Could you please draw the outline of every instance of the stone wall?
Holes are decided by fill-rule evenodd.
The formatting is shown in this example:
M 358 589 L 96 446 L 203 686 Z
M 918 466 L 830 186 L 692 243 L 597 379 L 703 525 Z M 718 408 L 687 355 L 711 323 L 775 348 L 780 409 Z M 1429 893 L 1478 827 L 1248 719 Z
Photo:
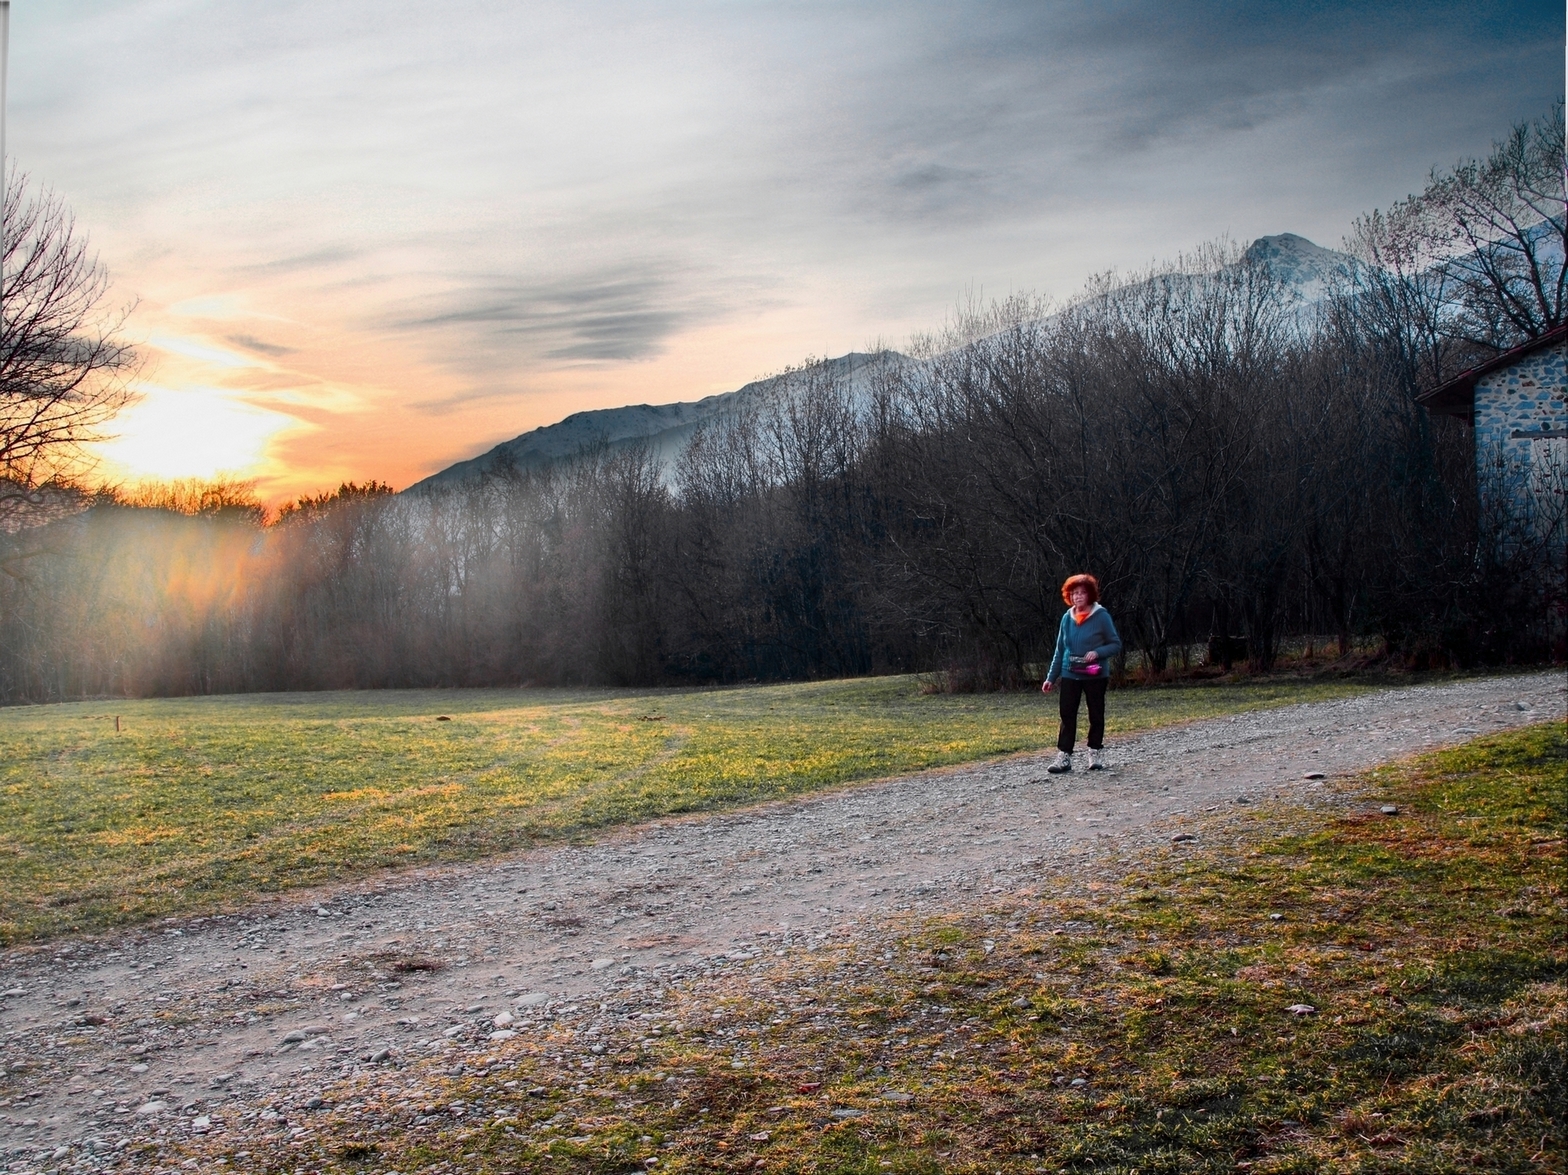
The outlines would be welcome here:
M 1495 499 L 1500 495 L 1539 524 L 1543 510 L 1549 515 L 1560 513 L 1563 476 L 1568 472 L 1568 441 L 1560 437 L 1543 439 L 1542 432 L 1568 432 L 1568 348 L 1561 344 L 1531 353 L 1510 366 L 1481 377 L 1475 387 L 1473 417 L 1478 477 L 1484 499 L 1493 497 L 1492 507 L 1505 505 Z

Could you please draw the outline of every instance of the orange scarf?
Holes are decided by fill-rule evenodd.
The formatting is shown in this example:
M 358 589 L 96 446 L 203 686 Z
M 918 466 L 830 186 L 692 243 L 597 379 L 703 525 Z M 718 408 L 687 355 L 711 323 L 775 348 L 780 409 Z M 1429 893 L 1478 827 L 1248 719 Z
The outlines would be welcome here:
M 1085 622 L 1093 612 L 1093 604 L 1089 608 L 1080 614 L 1076 608 L 1072 609 L 1072 613 L 1075 624 L 1081 624 Z

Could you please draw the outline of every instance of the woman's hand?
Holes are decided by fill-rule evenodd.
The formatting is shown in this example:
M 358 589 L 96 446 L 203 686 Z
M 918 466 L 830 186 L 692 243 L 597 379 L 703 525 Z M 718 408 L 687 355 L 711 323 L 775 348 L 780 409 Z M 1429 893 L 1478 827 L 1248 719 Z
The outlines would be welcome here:
M 1086 654 L 1084 659 L 1086 663 L 1092 663 L 1098 660 L 1098 655 L 1096 651 L 1091 651 Z
M 1042 683 L 1042 692 L 1048 693 L 1053 690 L 1053 683 L 1047 679 Z

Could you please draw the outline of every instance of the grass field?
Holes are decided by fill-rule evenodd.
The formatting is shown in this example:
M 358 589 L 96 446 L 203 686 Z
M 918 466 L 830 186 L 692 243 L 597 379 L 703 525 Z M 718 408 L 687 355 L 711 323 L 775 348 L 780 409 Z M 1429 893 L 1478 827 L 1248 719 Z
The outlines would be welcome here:
M 667 1172 L 967 1173 L 1073 1172 L 1098 1175 L 1561 1172 L 1568 1163 L 1564 826 L 1568 762 L 1560 723 L 1492 737 L 1372 773 L 1364 816 L 1273 812 L 1300 831 L 1231 850 L 1157 850 L 1117 878 L 1064 877 L 959 916 L 873 929 L 815 953 L 749 965 L 671 991 L 655 1016 L 588 1039 L 564 1021 L 511 1043 L 480 1070 L 457 1076 L 440 1057 L 342 1080 L 308 1141 L 271 1150 L 259 1124 L 156 1156 L 173 1164 L 188 1152 L 259 1172 L 612 1173 L 644 1167 Z M 606 1062 L 589 1073 L 576 1064 L 592 1042 Z M 1401 806 L 1397 819 L 1375 814 L 1386 800 Z
M 676 691 L 404 691 L 236 696 L 68 704 L 0 710 L 0 941 L 13 942 L 165 914 L 231 906 L 262 892 L 344 879 L 387 867 L 474 858 L 621 822 L 787 796 L 853 781 L 1040 748 L 1054 741 L 1054 702 L 1039 695 L 923 695 L 916 679 L 906 677 L 795 685 Z M 1111 695 L 1111 734 L 1214 715 L 1364 692 L 1368 683 L 1280 681 L 1125 690 Z

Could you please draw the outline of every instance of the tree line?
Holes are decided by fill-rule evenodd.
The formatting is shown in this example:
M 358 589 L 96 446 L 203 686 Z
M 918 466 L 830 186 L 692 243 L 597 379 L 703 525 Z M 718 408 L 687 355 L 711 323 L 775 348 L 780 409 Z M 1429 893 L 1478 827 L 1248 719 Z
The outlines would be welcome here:
M 1435 174 L 1423 194 L 1358 222 L 1346 244 L 1354 259 L 1309 303 L 1262 258 L 1223 242 L 1134 275 L 1103 277 L 1063 308 L 1020 298 L 958 314 L 947 329 L 847 376 L 810 362 L 778 382 L 776 394 L 710 423 L 668 469 L 645 448 L 600 446 L 550 468 L 498 468 L 470 484 L 400 496 L 375 482 L 297 501 L 270 522 L 240 486 L 190 487 L 142 499 L 104 492 L 39 525 L 4 527 L 0 553 L 0 702 L 100 695 L 436 685 L 719 683 L 934 669 L 952 689 L 1021 686 L 1049 659 L 1066 574 L 1093 571 L 1141 673 L 1172 673 L 1198 642 L 1265 671 L 1290 639 L 1325 636 L 1343 652 L 1370 639 L 1409 665 L 1463 664 L 1564 655 L 1564 471 L 1526 518 L 1507 495 L 1482 493 L 1468 428 L 1416 405 L 1417 392 L 1563 321 L 1562 107 L 1500 142 L 1489 159 Z

